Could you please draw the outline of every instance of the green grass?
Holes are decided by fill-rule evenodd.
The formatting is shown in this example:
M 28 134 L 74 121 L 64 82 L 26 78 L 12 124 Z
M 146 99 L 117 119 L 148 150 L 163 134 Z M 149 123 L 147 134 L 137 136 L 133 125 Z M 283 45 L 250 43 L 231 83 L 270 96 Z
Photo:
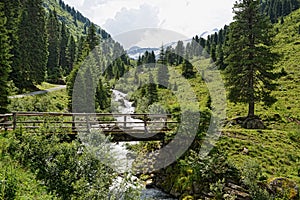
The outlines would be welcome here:
M 60 90 L 40 95 L 32 96 L 28 96 L 21 98 L 19 98 L 11 99 L 11 102 L 8 108 L 11 111 L 25 111 L 46 112 L 67 112 L 67 108 L 68 98 L 66 90 L 64 89 L 65 90 Z
M 275 177 L 282 176 L 290 178 L 296 181 L 300 185 L 300 176 L 298 173 L 300 169 L 300 122 L 300 78 L 300 73 L 299 69 L 300 65 L 300 37 L 298 30 L 300 23 L 300 9 L 284 18 L 284 24 L 276 24 L 274 29 L 278 29 L 278 33 L 275 38 L 275 45 L 272 49 L 283 56 L 277 64 L 278 72 L 283 68 L 288 74 L 282 77 L 278 80 L 279 87 L 272 94 L 278 99 L 276 103 L 270 107 L 266 107 L 261 104 L 256 104 L 256 114 L 259 115 L 267 126 L 267 129 L 262 131 L 254 130 L 246 130 L 241 128 L 237 125 L 227 125 L 223 131 L 223 135 L 219 141 L 219 146 L 224 148 L 228 153 L 230 160 L 237 166 L 241 168 L 243 163 L 250 159 L 255 159 L 262 166 L 264 174 L 268 177 Z M 228 120 L 238 117 L 247 115 L 247 106 L 243 104 L 235 104 L 228 102 L 227 107 L 227 116 Z M 250 151 L 246 154 L 242 151 L 245 147 Z
M 56 84 L 46 83 L 48 82 L 45 82 L 41 83 L 42 84 L 36 86 L 38 89 L 43 90 L 44 90 L 57 87 L 57 85 Z
M 284 131 L 270 130 L 265 130 L 259 131 L 255 130 L 233 129 L 224 129 L 222 135 L 222 136 L 218 143 L 218 145 L 228 152 L 229 160 L 233 163 L 240 169 L 244 166 L 245 162 L 249 162 L 249 159 L 253 159 L 260 164 L 263 170 L 264 174 L 268 177 L 280 177 L 282 176 L 290 178 L 300 183 L 300 178 L 298 175 L 300 156 L 298 151 L 300 147 L 299 142 L 294 142 L 289 133 Z M 248 152 L 244 151 L 246 148 Z

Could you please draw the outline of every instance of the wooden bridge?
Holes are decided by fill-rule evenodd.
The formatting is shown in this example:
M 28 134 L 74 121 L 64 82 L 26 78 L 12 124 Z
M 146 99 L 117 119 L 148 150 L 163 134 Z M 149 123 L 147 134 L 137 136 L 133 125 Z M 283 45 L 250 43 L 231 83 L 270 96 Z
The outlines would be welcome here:
M 111 136 L 113 141 L 146 141 L 163 140 L 166 132 L 170 131 L 176 127 L 176 122 L 171 120 L 171 115 L 165 114 L 130 114 L 108 113 L 65 113 L 43 112 L 12 112 L 12 113 L 0 115 L 0 129 L 5 131 L 12 130 L 19 128 L 25 129 L 29 131 L 33 131 L 44 127 L 50 133 L 65 133 L 72 136 L 75 136 L 79 133 L 89 133 L 93 131 L 103 133 Z

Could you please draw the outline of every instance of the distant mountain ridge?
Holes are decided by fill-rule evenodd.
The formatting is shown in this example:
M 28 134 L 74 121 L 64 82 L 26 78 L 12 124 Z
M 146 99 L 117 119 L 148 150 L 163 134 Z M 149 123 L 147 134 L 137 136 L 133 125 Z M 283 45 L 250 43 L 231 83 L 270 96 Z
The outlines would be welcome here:
M 158 57 L 160 51 L 160 47 L 145 47 L 133 46 L 126 50 L 129 57 L 133 59 L 138 59 L 139 56 L 144 54 L 146 51 L 151 52 L 153 51 L 157 58 L 157 55 Z M 215 33 L 219 31 L 216 27 L 215 29 L 214 29 L 210 31 L 206 31 L 200 34 L 200 37 L 205 38 L 205 39 L 210 35 Z M 163 45 L 164 49 L 165 49 L 170 46 L 174 48 L 177 44 L 178 41 L 173 41 L 175 42 L 166 43 L 168 44 Z M 193 40 L 191 39 L 185 39 L 187 40 L 183 40 L 183 42 L 185 45 Z

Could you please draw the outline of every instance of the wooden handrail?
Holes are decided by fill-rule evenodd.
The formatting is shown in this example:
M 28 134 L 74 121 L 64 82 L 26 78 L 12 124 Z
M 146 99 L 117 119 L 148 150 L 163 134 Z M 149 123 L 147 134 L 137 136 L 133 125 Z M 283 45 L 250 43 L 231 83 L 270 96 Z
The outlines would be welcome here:
M 6 131 L 9 129 L 15 129 L 19 126 L 30 128 L 38 128 L 42 124 L 49 124 L 52 128 L 54 125 L 58 125 L 54 127 L 61 127 L 64 123 L 66 128 L 71 128 L 75 132 L 78 127 L 82 128 L 84 124 L 87 130 L 95 127 L 95 125 L 99 125 L 99 129 L 100 128 L 106 125 L 109 126 L 119 126 L 122 128 L 128 129 L 136 127 L 144 127 L 144 131 L 146 132 L 150 129 L 157 124 L 163 124 L 163 129 L 167 129 L 167 124 L 173 124 L 178 122 L 170 121 L 171 114 L 153 114 L 149 113 L 137 114 L 131 114 L 109 113 L 70 113 L 48 112 L 14 112 L 6 114 L 0 114 L 0 131 L 2 127 Z M 103 117 L 123 117 L 123 120 L 121 120 L 101 119 Z M 127 117 L 129 117 L 141 119 L 141 121 L 135 122 L 130 122 Z M 66 117 L 70 117 L 65 120 L 62 120 Z M 31 117 L 39 117 L 34 119 Z M 136 123 L 136 126 L 132 125 Z M 50 117 L 54 117 L 53 119 Z M 140 125 L 143 124 L 143 126 Z

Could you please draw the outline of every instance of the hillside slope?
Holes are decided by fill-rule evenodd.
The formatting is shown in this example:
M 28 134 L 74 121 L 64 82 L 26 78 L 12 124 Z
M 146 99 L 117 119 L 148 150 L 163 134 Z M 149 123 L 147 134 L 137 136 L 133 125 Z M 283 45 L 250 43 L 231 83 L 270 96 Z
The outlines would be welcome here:
M 56 11 L 59 19 L 60 21 L 65 23 L 72 35 L 79 36 L 86 34 L 87 29 L 91 24 L 92 22 L 73 7 L 71 7 L 60 0 L 59 2 L 56 0 L 44 0 L 43 4 L 47 11 L 48 10 Z M 105 39 L 111 36 L 103 29 L 99 26 L 95 25 L 97 29 L 97 33 L 103 38 Z
M 299 165 L 300 159 L 300 102 L 300 98 L 299 94 L 300 90 L 300 70 L 300 8 L 284 18 L 284 24 L 275 24 L 275 28 L 278 33 L 275 38 L 275 42 L 274 51 L 280 53 L 282 57 L 277 65 L 278 70 L 284 69 L 284 74 L 278 81 L 278 89 L 272 92 L 278 100 L 275 104 L 268 108 L 261 105 L 257 105 L 257 114 L 263 119 L 267 126 L 267 129 L 262 131 L 256 130 L 248 130 L 242 129 L 233 121 L 227 124 L 223 131 L 223 135 L 219 143 L 229 154 L 229 159 L 239 167 L 242 168 L 249 159 L 253 159 L 260 164 L 264 172 L 267 177 L 275 177 L 282 176 L 290 178 L 300 183 L 300 169 Z M 228 103 L 227 116 L 231 119 L 245 115 L 246 111 L 246 105 Z

